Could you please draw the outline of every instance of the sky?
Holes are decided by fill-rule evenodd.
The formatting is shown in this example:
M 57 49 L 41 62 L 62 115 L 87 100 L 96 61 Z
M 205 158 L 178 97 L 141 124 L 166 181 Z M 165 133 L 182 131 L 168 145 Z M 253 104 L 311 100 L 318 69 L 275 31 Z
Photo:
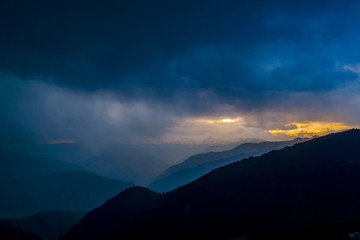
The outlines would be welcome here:
M 30 1 L 4 0 L 0 4 L 0 145 L 18 151 L 46 145 L 75 144 L 90 158 L 96 154 L 113 153 L 120 145 L 142 150 L 144 146 L 153 146 L 152 155 L 164 153 L 160 159 L 164 165 L 180 161 L 186 154 L 173 158 L 165 151 L 183 146 L 208 146 L 229 144 L 253 139 L 282 140 L 298 137 L 311 137 L 360 126 L 360 27 L 360 1 L 279 1 L 184 0 L 180 1 L 143 0 L 101 1 Z

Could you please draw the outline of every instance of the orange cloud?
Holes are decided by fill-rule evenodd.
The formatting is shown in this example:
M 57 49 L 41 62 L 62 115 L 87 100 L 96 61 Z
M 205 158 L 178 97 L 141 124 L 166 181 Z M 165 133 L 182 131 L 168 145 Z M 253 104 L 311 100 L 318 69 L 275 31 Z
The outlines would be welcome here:
M 296 128 L 287 130 L 280 129 L 270 130 L 264 131 L 270 133 L 274 135 L 282 134 L 290 136 L 303 137 L 312 137 L 318 135 L 320 136 L 323 135 L 334 132 L 345 130 L 352 128 L 352 127 L 347 125 L 343 123 L 332 122 L 316 121 L 312 121 L 308 122 L 301 123 L 295 122 L 284 125 L 287 127 L 292 126 L 296 126 Z

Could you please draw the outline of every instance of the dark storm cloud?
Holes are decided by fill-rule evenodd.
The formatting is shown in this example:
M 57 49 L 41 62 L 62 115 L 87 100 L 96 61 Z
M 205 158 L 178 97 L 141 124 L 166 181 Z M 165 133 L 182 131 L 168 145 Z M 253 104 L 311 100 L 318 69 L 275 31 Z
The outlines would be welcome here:
M 151 168 L 123 154 L 126 148 L 149 164 L 156 166 L 156 161 L 146 157 L 144 146 L 148 144 L 152 156 L 159 156 L 162 151 L 167 152 L 161 160 L 175 163 L 171 156 L 186 156 L 186 144 L 217 144 L 251 137 L 275 139 L 264 130 L 275 129 L 292 129 L 294 125 L 285 125 L 293 122 L 324 121 L 344 122 L 352 126 L 360 126 L 360 103 L 359 92 L 360 56 L 359 1 L 291 1 L 191 0 L 173 1 L 169 0 L 75 1 L 30 1 L 2 0 L 0 7 L 0 147 L 20 152 L 36 152 L 47 143 L 73 142 L 82 151 L 76 156 L 65 151 L 62 156 L 77 159 L 98 159 L 89 162 L 104 172 L 117 166 L 132 166 L 138 172 L 131 178 L 135 179 Z M 234 125 L 208 124 L 225 118 L 239 119 Z M 108 166 L 104 166 L 103 154 L 114 157 Z M 168 149 L 169 144 L 180 148 L 176 152 Z
M 360 37 L 354 23 L 360 19 L 356 13 L 360 6 L 355 0 L 342 3 L 335 1 L 100 1 L 3 1 L 0 8 L 1 35 L 0 42 L 0 68 L 2 72 L 13 73 L 21 77 L 41 80 L 73 88 L 90 90 L 103 89 L 110 89 L 128 97 L 143 96 L 144 92 L 152 97 L 171 98 L 180 92 L 209 90 L 223 98 L 232 98 L 241 94 L 246 95 L 248 90 L 264 91 L 277 89 L 298 91 L 332 89 L 345 82 L 355 80 L 355 74 L 336 69 L 336 64 L 341 54 L 341 60 L 346 63 L 354 63 L 355 54 L 348 49 L 356 46 L 355 42 L 347 42 L 350 33 L 352 39 Z M 345 50 L 339 53 L 338 48 L 345 43 L 349 44 L 340 48 Z
M 360 19 L 358 12 L 360 5 L 357 1 L 256 1 L 77 1 L 2 1 L 0 8 L 0 71 L 14 75 L 23 80 L 30 80 L 30 87 L 35 80 L 45 81 L 52 85 L 68 88 L 90 96 L 100 90 L 111 92 L 116 101 L 130 105 L 134 102 L 145 102 L 147 107 L 163 114 L 162 118 L 170 120 L 174 114 L 178 117 L 213 115 L 236 115 L 238 111 L 253 112 L 271 109 L 295 109 L 308 103 L 315 104 L 316 96 L 311 99 L 290 101 L 292 92 L 326 92 L 352 85 L 358 78 L 358 73 L 347 66 L 359 63 L 360 33 L 356 24 Z M 59 103 L 58 115 L 62 116 L 62 111 L 77 112 L 75 120 L 69 116 L 64 122 L 76 123 L 84 121 L 88 115 L 93 116 L 92 105 L 80 105 L 88 100 L 72 97 L 73 103 Z M 135 132 L 148 132 L 150 136 L 162 131 L 158 127 L 150 128 L 151 124 L 128 114 L 130 120 L 120 122 Z M 34 104 L 13 114 L 15 118 L 32 108 L 36 109 L 39 102 L 46 101 L 47 90 L 26 93 L 29 87 L 21 87 L 29 99 L 33 99 Z M 24 97 L 14 90 L 19 96 L 8 98 L 4 95 L 1 101 L 6 109 L 13 105 L 18 106 Z M 32 122 L 45 122 L 52 118 L 47 109 L 54 107 L 50 103 L 43 111 L 25 115 L 40 116 Z M 6 121 L 11 125 L 13 116 L 9 113 Z M 8 86 L 5 82 L 2 86 L 6 94 Z M 48 127 L 49 131 L 59 132 L 54 128 Z M 30 133 L 28 127 L 21 131 Z

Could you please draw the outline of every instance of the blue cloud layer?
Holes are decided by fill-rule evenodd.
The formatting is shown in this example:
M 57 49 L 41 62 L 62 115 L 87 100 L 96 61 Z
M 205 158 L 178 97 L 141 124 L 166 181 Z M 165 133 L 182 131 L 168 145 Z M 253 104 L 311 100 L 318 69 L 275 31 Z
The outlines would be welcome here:
M 360 34 L 356 24 L 360 19 L 358 14 L 360 6 L 359 1 L 240 1 L 101 1 L 64 1 L 60 2 L 38 1 L 4 1 L 1 7 L 0 71 L 7 73 L 12 73 L 21 77 L 41 80 L 72 88 L 89 90 L 104 89 L 112 89 L 118 93 L 127 96 L 132 96 L 139 91 L 146 92 L 153 97 L 161 98 L 175 96 L 177 92 L 212 90 L 222 98 L 233 98 L 250 91 L 287 90 L 292 91 L 321 91 L 341 87 L 357 79 L 357 75 L 341 68 L 345 64 L 353 64 L 359 61 L 358 57 Z

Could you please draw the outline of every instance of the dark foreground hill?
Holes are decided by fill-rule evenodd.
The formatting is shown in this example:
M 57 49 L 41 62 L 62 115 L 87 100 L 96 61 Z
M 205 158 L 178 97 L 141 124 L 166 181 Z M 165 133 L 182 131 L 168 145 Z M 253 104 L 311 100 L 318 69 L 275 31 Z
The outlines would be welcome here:
M 351 130 L 345 132 L 329 135 L 265 154 L 259 157 L 252 157 L 217 169 L 189 184 L 166 194 L 151 209 L 146 211 L 124 224 L 119 225 L 117 231 L 110 231 L 97 239 L 229 239 L 247 236 L 251 239 L 347 239 L 348 231 L 360 231 L 360 130 Z M 106 209 L 107 214 L 97 220 L 99 224 L 112 216 L 111 211 Z M 131 201 L 138 199 L 135 193 Z M 113 209 L 115 215 L 118 207 Z M 63 239 L 77 239 L 69 237 Z
M 138 215 L 152 208 L 161 199 L 161 195 L 143 187 L 134 187 L 125 190 L 105 203 L 101 206 L 91 211 L 62 238 L 65 239 L 69 238 L 81 240 L 82 239 L 100 239 L 122 227 Z
M 27 217 L 19 219 L 14 218 L 8 219 L 0 220 L 0 225 L 6 226 L 11 226 L 12 229 L 16 229 L 18 233 L 19 232 L 27 233 L 28 238 L 31 234 L 35 235 L 44 240 L 57 240 L 59 236 L 65 233 L 84 216 L 87 212 L 59 211 L 49 211 L 47 212 L 43 212 Z
M 4 223 L 0 223 L 0 239 L 3 240 L 43 240 L 43 239 L 33 234 L 18 228 L 16 228 L 8 224 Z
M 164 192 L 169 191 L 186 184 L 200 177 L 214 169 L 251 156 L 258 156 L 272 150 L 280 149 L 286 146 L 290 146 L 307 140 L 308 139 L 296 138 L 296 139 L 289 141 L 268 142 L 270 141 L 255 143 L 243 143 L 234 148 L 220 152 L 212 152 L 197 154 L 188 158 L 183 162 L 176 165 L 172 166 L 158 176 L 154 182 L 150 184 L 149 188 L 158 192 Z

